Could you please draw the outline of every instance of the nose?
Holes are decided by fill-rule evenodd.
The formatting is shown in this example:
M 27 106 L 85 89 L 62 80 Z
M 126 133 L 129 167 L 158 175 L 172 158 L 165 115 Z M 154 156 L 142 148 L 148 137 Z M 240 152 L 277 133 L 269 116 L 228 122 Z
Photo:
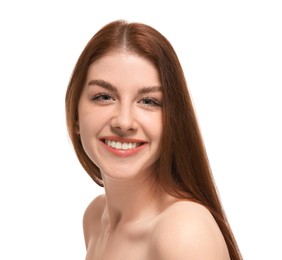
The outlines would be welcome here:
M 129 133 L 135 132 L 137 129 L 137 124 L 135 116 L 134 109 L 129 105 L 131 104 L 124 104 L 119 106 L 113 118 L 112 117 L 111 126 L 112 130 L 117 134 L 121 135 L 125 135 Z

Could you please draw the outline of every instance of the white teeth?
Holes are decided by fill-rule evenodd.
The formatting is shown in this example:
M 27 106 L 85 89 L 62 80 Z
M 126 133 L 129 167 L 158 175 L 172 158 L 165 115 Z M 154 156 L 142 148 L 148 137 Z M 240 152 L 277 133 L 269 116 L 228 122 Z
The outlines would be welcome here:
M 122 148 L 122 144 L 120 142 L 116 142 L 115 145 L 116 150 L 117 149 L 121 149 Z
M 109 146 L 116 149 L 124 150 L 133 149 L 141 145 L 141 143 L 125 143 L 117 142 L 109 140 L 105 140 L 105 143 Z
M 128 148 L 128 144 L 127 143 L 123 143 L 122 145 L 122 149 L 125 150 L 129 149 Z

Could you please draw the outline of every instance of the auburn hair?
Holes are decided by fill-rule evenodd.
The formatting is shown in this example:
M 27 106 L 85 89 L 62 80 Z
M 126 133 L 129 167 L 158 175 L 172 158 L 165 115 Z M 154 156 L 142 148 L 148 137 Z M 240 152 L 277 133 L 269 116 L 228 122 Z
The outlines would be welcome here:
M 98 31 L 90 40 L 81 54 L 76 64 L 67 89 L 65 103 L 67 128 L 77 156 L 81 164 L 89 175 L 98 185 L 103 186 L 101 174 L 98 168 L 90 159 L 85 152 L 77 132 L 78 112 L 78 105 L 89 67 L 92 63 L 111 51 L 121 49 L 135 53 L 150 60 L 155 66 L 159 73 L 163 94 L 163 134 L 161 144 L 161 152 L 156 171 L 156 179 L 168 193 L 176 197 L 196 201 L 209 209 L 216 221 L 224 237 L 232 260 L 240 260 L 242 257 L 223 209 L 216 189 L 205 148 L 187 86 L 183 71 L 177 56 L 170 42 L 159 32 L 150 26 L 139 23 L 129 23 L 121 19 L 108 24 Z

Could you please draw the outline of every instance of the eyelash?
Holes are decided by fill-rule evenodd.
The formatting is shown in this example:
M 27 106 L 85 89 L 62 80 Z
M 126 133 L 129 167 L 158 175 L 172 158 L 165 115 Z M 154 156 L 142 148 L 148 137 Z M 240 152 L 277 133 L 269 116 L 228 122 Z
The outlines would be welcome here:
M 147 98 L 143 98 L 137 103 L 144 102 L 142 103 L 146 106 L 161 106 L 161 102 L 157 99 L 150 97 L 145 97 Z M 149 102 L 150 102 L 150 104 L 146 103 Z
M 112 100 L 114 100 L 114 98 L 112 98 L 109 94 L 105 93 L 100 93 L 96 95 L 91 98 L 91 100 L 98 102 L 107 103 L 111 101 Z
M 153 107 L 161 107 L 162 104 L 161 103 L 158 99 L 150 97 L 145 97 L 141 99 L 137 102 L 143 104 L 144 106 Z M 115 100 L 112 96 L 107 93 L 98 93 L 98 94 L 92 97 L 91 100 L 95 102 L 106 103 L 108 103 Z

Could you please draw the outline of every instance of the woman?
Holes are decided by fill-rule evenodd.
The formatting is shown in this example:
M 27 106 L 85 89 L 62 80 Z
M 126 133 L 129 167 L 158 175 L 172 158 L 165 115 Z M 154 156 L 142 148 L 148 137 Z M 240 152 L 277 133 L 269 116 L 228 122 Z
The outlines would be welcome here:
M 85 241 L 87 250 L 86 259 L 140 259 L 165 260 L 198 259 L 235 260 L 242 259 L 235 240 L 224 213 L 217 193 L 201 136 L 181 66 L 173 48 L 166 38 L 154 29 L 144 24 L 116 21 L 107 25 L 94 35 L 83 51 L 77 62 L 66 93 L 66 113 L 68 130 L 79 160 L 92 179 L 99 185 L 105 187 L 105 194 L 94 199 L 86 209 L 83 220 Z

